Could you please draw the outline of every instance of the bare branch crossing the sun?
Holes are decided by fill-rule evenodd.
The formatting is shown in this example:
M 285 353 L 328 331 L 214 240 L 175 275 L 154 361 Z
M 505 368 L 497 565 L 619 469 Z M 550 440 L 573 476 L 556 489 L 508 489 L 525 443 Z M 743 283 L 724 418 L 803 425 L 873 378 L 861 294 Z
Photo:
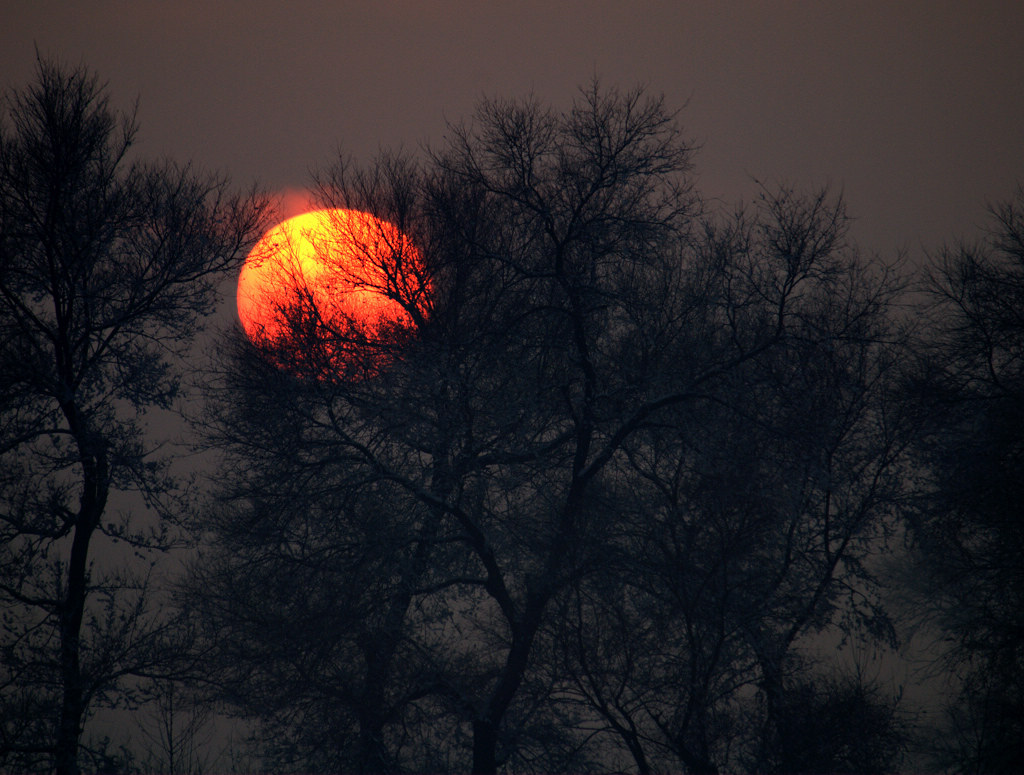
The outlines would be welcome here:
M 374 375 L 395 357 L 398 349 L 424 315 L 429 288 L 419 251 L 396 226 L 365 211 L 332 208 L 310 211 L 285 220 L 268 231 L 250 253 L 240 274 L 237 295 L 238 316 L 250 341 L 267 352 L 277 365 L 303 376 L 362 378 Z

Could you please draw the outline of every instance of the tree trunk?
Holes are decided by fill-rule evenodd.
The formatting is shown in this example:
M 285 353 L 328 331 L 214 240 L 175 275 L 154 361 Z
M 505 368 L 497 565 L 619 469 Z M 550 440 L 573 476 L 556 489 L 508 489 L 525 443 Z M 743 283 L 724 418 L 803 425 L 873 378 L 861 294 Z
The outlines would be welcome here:
M 472 771 L 473 775 L 495 775 L 497 771 L 496 749 L 497 745 L 497 730 L 494 724 L 488 719 L 474 719 L 473 724 L 473 764 Z
M 382 773 L 390 770 L 391 764 L 383 740 L 384 718 L 380 713 L 369 711 L 359 714 L 357 762 L 355 770 L 359 773 Z
M 545 594 L 529 595 L 524 613 L 518 625 L 513 627 L 512 644 L 503 669 L 490 699 L 485 715 L 473 721 L 473 775 L 490 775 L 497 772 L 497 754 L 498 730 L 506 711 L 522 682 L 529 663 L 529 656 L 534 638 L 539 628 L 544 610 L 551 595 Z
M 67 594 L 60 614 L 61 660 L 60 664 L 63 693 L 60 718 L 55 749 L 55 768 L 58 775 L 76 775 L 79 771 L 77 760 L 78 746 L 84 712 L 84 697 L 80 661 L 80 634 L 84 613 L 86 593 L 88 544 L 96 522 L 95 517 L 82 513 L 75 531 L 68 571 Z
M 88 586 L 88 554 L 91 537 L 105 508 L 109 487 L 109 468 L 105 452 L 92 450 L 87 440 L 83 439 L 83 430 L 74 404 L 64 408 L 72 429 L 76 433 L 82 458 L 82 490 L 68 567 L 66 596 L 59 612 L 61 662 L 60 667 L 63 692 L 60 716 L 55 744 L 55 770 L 58 775 L 78 775 L 79 769 L 77 756 L 85 707 L 85 696 L 80 663 L 80 637 Z

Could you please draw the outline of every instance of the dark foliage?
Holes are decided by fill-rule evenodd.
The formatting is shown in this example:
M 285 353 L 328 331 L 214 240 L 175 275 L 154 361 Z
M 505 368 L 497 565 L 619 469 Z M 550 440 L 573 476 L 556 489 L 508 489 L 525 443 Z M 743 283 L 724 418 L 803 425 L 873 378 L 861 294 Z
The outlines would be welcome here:
M 927 463 L 931 478 L 915 524 L 921 574 L 930 585 L 923 598 L 948 637 L 946 663 L 963 683 L 949 709 L 949 726 L 940 745 L 940 764 L 966 772 L 1019 772 L 1024 766 L 1024 704 L 1021 692 L 1024 675 L 1024 517 L 1021 505 L 1024 501 L 1024 189 L 1013 200 L 991 209 L 991 228 L 984 241 L 948 248 L 934 258 L 928 289 L 934 302 L 928 341 L 913 395 L 926 410 L 920 458 Z

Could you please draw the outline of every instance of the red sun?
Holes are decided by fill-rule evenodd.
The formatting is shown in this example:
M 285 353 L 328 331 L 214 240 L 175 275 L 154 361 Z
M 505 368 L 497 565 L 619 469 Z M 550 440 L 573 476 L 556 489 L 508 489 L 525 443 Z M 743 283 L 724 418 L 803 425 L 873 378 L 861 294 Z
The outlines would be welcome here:
M 418 250 L 396 226 L 365 212 L 346 209 L 326 209 L 309 212 L 287 219 L 265 233 L 247 257 L 239 278 L 237 294 L 238 315 L 249 340 L 268 351 L 279 365 L 304 375 L 372 376 L 394 358 L 397 349 L 422 318 L 429 289 Z

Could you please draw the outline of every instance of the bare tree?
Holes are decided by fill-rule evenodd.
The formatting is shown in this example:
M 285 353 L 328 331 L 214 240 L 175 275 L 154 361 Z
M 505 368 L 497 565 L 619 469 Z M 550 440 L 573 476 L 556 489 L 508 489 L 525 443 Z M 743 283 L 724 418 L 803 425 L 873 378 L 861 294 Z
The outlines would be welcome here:
M 892 636 L 867 560 L 882 551 L 902 494 L 901 477 L 911 426 L 896 400 L 903 335 L 890 312 L 901 286 L 888 269 L 866 265 L 846 242 L 842 203 L 822 192 L 804 197 L 785 190 L 765 196 L 760 213 L 738 216 L 709 229 L 707 265 L 716 253 L 734 255 L 735 266 L 763 271 L 775 262 L 813 267 L 789 308 L 785 337 L 714 381 L 702 395 L 659 418 L 625 442 L 614 481 L 617 536 L 604 550 L 601 574 L 592 574 L 577 587 L 566 668 L 576 697 L 604 720 L 606 733 L 629 751 L 639 772 L 683 768 L 694 773 L 774 766 L 753 750 L 775 738 L 791 687 L 809 679 L 798 648 L 815 634 Z M 750 307 L 735 295 L 721 307 L 728 316 Z M 718 330 L 727 333 L 733 324 L 724 316 Z M 729 294 L 744 288 L 733 282 Z
M 919 371 L 910 397 L 924 408 L 926 434 L 918 449 L 919 459 L 930 474 L 913 529 L 920 561 L 913 571 L 927 583 L 916 599 L 919 611 L 926 611 L 948 634 L 949 646 L 943 666 L 962 682 L 949 710 L 949 728 L 942 731 L 943 765 L 965 772 L 1014 772 L 1024 766 L 1020 741 L 1024 728 L 1024 617 L 1024 582 L 1020 559 L 1024 544 L 1020 506 L 1024 476 L 1024 242 L 1024 188 L 1012 200 L 993 206 L 988 234 L 975 244 L 965 242 L 942 249 L 929 266 L 927 290 L 933 303 Z
M 210 608 L 211 639 L 227 645 L 225 685 L 238 687 L 259 715 L 267 648 L 279 677 L 267 717 L 319 718 L 338 750 L 290 760 L 293 766 L 343 769 L 365 729 L 383 741 L 388 768 L 496 771 L 500 768 L 578 771 L 600 767 L 625 750 L 641 771 L 661 764 L 699 772 L 739 760 L 721 755 L 715 719 L 735 719 L 736 702 L 780 694 L 789 649 L 801 636 L 835 622 L 841 609 L 875 622 L 854 582 L 890 497 L 901 436 L 883 423 L 890 359 L 879 327 L 892 287 L 866 275 L 844 241 L 842 205 L 826 196 L 769 195 L 764 219 L 705 220 L 689 182 L 691 151 L 660 99 L 593 86 L 562 114 L 532 103 L 490 101 L 419 169 L 387 160 L 365 173 L 340 164 L 319 180 L 323 204 L 364 209 L 402 228 L 419 248 L 433 290 L 426 306 L 408 293 L 407 262 L 381 251 L 387 294 L 406 307 L 413 325 L 399 337 L 363 344 L 391 348 L 392 363 L 373 378 L 353 380 L 326 362 L 288 371 L 287 352 L 233 341 L 207 430 L 210 442 L 228 452 L 223 506 L 213 514 L 223 552 L 198 575 Z M 281 313 L 301 342 L 342 336 L 302 297 Z M 384 725 L 354 716 L 372 685 Z M 281 582 L 307 575 L 330 583 L 299 593 Z M 708 636 L 673 634 L 688 613 Z M 298 347 L 300 361 L 332 347 Z M 280 632 L 298 610 L 301 632 Z M 706 747 L 690 743 L 701 723 Z
M 199 677 L 230 705 L 260 722 L 266 764 L 281 769 L 382 772 L 405 768 L 455 769 L 443 742 L 424 732 L 423 715 L 450 717 L 435 668 L 424 659 L 434 634 L 450 614 L 425 596 L 427 591 L 444 592 L 452 551 L 436 508 L 394 482 L 381 467 L 409 470 L 411 450 L 389 443 L 379 424 L 411 421 L 402 401 L 414 401 L 400 375 L 401 363 L 372 378 L 351 380 L 352 371 L 338 370 L 337 351 L 361 348 L 369 364 L 408 348 L 409 331 L 379 332 L 372 342 L 311 306 L 309 296 L 299 293 L 279 310 L 294 336 L 256 348 L 235 333 L 224 341 L 223 371 L 211 375 L 205 390 L 211 402 L 204 424 L 208 443 L 229 451 L 206 522 L 217 538 L 194 564 L 193 582 L 184 597 L 207 649 L 202 655 L 209 672 Z M 389 159 L 352 186 L 361 206 L 412 235 L 416 230 L 413 194 L 419 173 L 402 159 Z M 419 292 L 403 281 L 391 285 L 413 321 L 425 318 Z M 449 484 L 428 465 L 422 472 L 421 487 L 441 498 Z M 384 268 L 394 276 L 401 258 L 367 243 L 366 252 L 396 263 Z M 378 464 L 366 465 L 371 449 Z
M 262 205 L 228 195 L 225 184 L 169 163 L 147 165 L 127 160 L 137 131 L 134 116 L 114 112 L 96 76 L 39 60 L 37 82 L 6 97 L 0 140 L 0 560 L 0 598 L 3 602 L 0 759 L 10 767 L 77 772 L 81 729 L 92 705 L 112 700 L 124 675 L 151 669 L 161 625 L 152 619 L 146 597 L 146 562 L 133 563 L 133 550 L 165 546 L 171 537 L 174 483 L 158 448 L 148 445 L 144 432 L 146 409 L 170 409 L 178 391 L 180 360 L 203 315 L 213 308 L 215 284 L 262 228 Z M 148 525 L 114 516 L 114 495 L 136 492 L 159 518 Z M 109 569 L 93 565 L 96 543 L 110 544 L 118 558 Z
M 172 680 L 156 679 L 144 688 L 147 709 L 135 723 L 145 741 L 143 759 L 145 770 L 173 775 L 196 775 L 208 769 L 211 753 L 209 744 L 214 734 L 212 723 L 213 711 L 210 705 L 199 702 L 182 689 L 179 683 Z

